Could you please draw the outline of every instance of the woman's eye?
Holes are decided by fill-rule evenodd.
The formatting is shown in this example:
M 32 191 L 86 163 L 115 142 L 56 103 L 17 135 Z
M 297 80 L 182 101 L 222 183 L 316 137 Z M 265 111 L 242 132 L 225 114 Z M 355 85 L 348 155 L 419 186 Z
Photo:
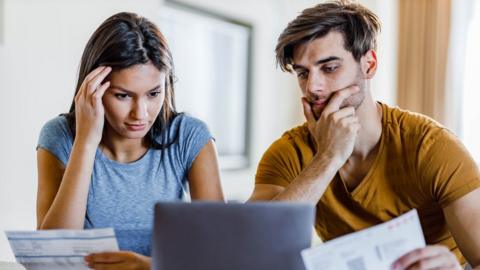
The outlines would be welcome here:
M 115 93 L 115 97 L 118 97 L 116 98 L 123 100 L 121 99 L 126 99 L 128 96 L 128 94 L 121 93 L 117 93 L 116 95 Z
M 148 95 L 150 95 L 150 97 L 156 97 L 162 92 L 158 91 L 154 91 L 156 92 L 152 92 Z

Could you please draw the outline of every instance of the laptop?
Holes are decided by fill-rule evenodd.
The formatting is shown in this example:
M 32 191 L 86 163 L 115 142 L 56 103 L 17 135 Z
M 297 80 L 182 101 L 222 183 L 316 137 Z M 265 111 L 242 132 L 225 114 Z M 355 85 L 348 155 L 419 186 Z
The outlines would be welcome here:
M 314 205 L 272 202 L 249 203 L 245 204 L 233 203 L 198 202 L 186 203 L 178 202 L 176 203 L 156 203 L 155 208 L 152 248 L 152 270 L 159 270 L 305 270 L 300 251 L 311 246 L 312 232 L 314 220 Z

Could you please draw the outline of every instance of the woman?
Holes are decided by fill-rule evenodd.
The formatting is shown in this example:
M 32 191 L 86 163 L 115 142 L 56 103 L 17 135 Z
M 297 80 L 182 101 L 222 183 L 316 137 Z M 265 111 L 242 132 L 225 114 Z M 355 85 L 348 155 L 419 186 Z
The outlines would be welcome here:
M 85 259 L 90 267 L 96 269 L 150 269 L 151 235 L 154 203 L 158 201 L 170 201 L 182 199 L 188 188 L 192 200 L 223 200 L 215 148 L 212 137 L 204 123 L 194 118 L 176 112 L 174 103 L 173 66 L 172 58 L 165 39 L 156 26 L 146 19 L 131 13 L 119 13 L 106 20 L 91 37 L 83 53 L 75 95 L 69 113 L 55 118 L 46 123 L 41 132 L 37 149 L 38 173 L 37 218 L 38 229 L 78 229 L 114 227 L 121 251 L 88 255 Z

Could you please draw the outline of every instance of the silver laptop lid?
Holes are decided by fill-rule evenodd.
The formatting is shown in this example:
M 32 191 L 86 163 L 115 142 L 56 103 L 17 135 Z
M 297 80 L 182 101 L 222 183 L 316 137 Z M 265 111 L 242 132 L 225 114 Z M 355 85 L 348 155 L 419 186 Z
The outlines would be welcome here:
M 314 209 L 313 205 L 287 203 L 267 202 L 240 204 L 231 204 L 207 202 L 180 203 L 157 203 L 155 209 L 152 256 L 152 269 L 157 270 L 264 270 L 272 269 L 279 270 L 305 270 L 301 257 L 300 251 L 305 248 L 310 247 L 314 217 Z

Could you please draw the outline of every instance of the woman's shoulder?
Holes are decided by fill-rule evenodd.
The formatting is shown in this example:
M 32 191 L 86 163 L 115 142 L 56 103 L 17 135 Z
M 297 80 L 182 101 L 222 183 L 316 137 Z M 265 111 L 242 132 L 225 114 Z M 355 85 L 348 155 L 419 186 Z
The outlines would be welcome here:
M 69 127 L 68 122 L 65 116 L 61 115 L 47 121 L 43 126 L 40 133 L 40 137 L 44 136 L 51 137 L 60 137 L 71 138 L 72 136 L 71 131 Z
M 66 117 L 62 115 L 60 115 L 46 122 L 42 128 L 39 137 L 38 141 L 37 148 L 42 148 L 48 151 L 54 155 L 65 165 L 66 165 L 73 143 L 73 136 L 68 124 Z
M 193 127 L 200 126 L 206 126 L 205 122 L 197 118 L 185 113 L 179 113 L 172 121 L 172 126 L 176 125 L 177 126 Z
M 181 113 L 175 117 L 172 121 L 170 125 L 170 134 L 172 135 L 177 134 L 181 137 L 185 137 L 192 133 L 210 133 L 206 123 L 203 121 L 197 118 L 184 113 Z

